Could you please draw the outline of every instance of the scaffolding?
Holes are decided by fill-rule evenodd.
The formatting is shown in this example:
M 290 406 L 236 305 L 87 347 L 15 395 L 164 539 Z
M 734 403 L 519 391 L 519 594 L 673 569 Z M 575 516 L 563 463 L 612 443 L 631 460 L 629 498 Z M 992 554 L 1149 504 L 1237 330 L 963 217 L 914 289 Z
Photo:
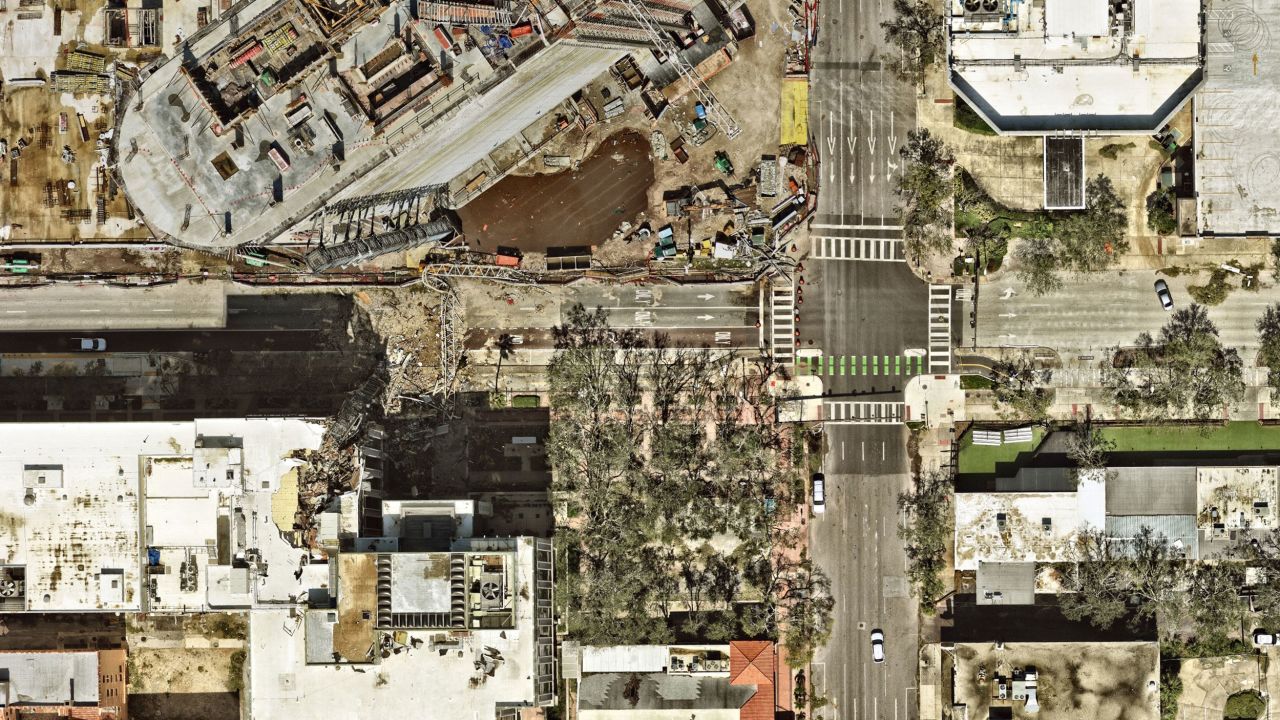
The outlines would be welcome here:
M 106 75 L 66 71 L 54 71 L 51 76 L 50 89 L 56 92 L 85 93 L 106 93 L 110 88 L 110 77 Z
M 537 279 L 528 274 L 512 268 L 494 265 L 448 262 L 428 264 L 423 271 L 423 284 L 430 283 L 429 278 L 452 278 L 456 277 L 493 280 L 499 282 L 518 285 L 537 285 Z
M 312 272 L 317 273 L 339 267 L 354 265 L 385 254 L 402 251 L 426 244 L 443 244 L 457 236 L 457 229 L 449 218 L 443 217 L 429 223 L 398 228 L 364 237 L 358 237 L 338 244 L 319 247 L 306 254 L 305 261 Z
M 74 50 L 67 55 L 66 68 L 67 70 L 91 73 L 100 73 L 104 72 L 106 65 L 106 59 L 104 56 L 82 50 Z
M 426 22 L 457 26 L 480 25 L 503 28 L 509 28 L 514 24 L 510 0 L 493 0 L 493 2 L 474 2 L 466 0 L 418 0 L 418 18 Z

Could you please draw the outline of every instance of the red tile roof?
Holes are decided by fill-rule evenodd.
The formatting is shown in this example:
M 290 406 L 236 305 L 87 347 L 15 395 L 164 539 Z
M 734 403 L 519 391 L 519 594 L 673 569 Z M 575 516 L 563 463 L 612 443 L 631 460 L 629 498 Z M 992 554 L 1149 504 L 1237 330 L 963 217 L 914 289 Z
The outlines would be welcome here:
M 730 680 L 732 685 L 756 685 L 756 692 L 740 710 L 740 720 L 773 720 L 775 713 L 775 697 L 776 651 L 773 643 L 769 641 L 730 641 Z

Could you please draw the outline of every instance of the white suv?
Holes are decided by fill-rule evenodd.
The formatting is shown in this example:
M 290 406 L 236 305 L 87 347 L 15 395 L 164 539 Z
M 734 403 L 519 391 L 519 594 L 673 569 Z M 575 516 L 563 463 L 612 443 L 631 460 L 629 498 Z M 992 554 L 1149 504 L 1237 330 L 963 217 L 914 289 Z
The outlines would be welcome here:
M 814 473 L 812 480 L 812 499 L 813 513 L 822 515 L 825 511 L 825 477 L 823 473 Z

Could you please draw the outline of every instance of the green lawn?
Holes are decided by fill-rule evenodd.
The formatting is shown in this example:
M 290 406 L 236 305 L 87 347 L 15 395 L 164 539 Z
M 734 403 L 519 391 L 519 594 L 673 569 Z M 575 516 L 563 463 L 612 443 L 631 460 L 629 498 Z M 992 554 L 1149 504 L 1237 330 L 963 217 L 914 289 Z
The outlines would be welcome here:
M 963 474 L 994 474 L 997 463 L 1013 461 L 1019 453 L 1029 452 L 1035 449 L 1043 438 L 1044 432 L 1042 428 L 1036 426 L 1033 430 L 1033 438 L 1030 442 L 992 446 L 972 445 L 972 434 L 966 435 L 961 446 L 958 473 Z
M 953 126 L 978 135 L 993 136 L 997 134 L 962 98 L 955 97 Z
M 1262 426 L 1255 422 L 1241 421 L 1222 426 L 1202 427 L 1172 427 L 1158 426 L 1101 428 L 1104 435 L 1115 443 L 1115 452 L 1134 451 L 1179 451 L 1246 450 L 1280 450 L 1280 426 Z

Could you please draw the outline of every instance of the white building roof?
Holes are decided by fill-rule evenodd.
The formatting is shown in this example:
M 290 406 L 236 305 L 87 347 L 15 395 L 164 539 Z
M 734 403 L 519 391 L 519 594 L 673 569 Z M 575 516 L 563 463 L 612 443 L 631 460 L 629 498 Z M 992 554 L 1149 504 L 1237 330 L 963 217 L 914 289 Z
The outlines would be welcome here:
M 1050 36 L 1104 36 L 1108 34 L 1108 0 L 1046 0 L 1045 5 L 1045 14 L 1046 34 Z
M 1079 130 L 1122 132 L 1153 132 L 1183 105 L 1203 77 L 1199 55 L 1200 31 L 1200 0 L 1131 0 L 1132 31 L 1110 15 L 1108 0 L 1047 0 L 1042 6 L 1024 2 L 1012 4 L 1010 14 L 997 22 L 985 16 L 972 18 L 952 11 L 949 53 L 951 85 L 976 111 L 1005 133 L 1026 134 Z
M 1054 562 L 1071 560 L 1075 555 L 1079 532 L 1088 529 L 1102 530 L 1105 526 L 1105 475 L 1093 478 L 1082 476 L 1077 492 L 960 493 L 956 496 L 955 519 L 955 566 L 957 570 L 977 570 L 979 562 Z
M 289 618 L 289 611 L 266 609 L 250 613 L 249 688 L 246 714 L 256 720 L 289 720 L 312 717 L 339 720 L 404 717 L 421 718 L 493 718 L 497 704 L 532 704 L 535 700 L 534 678 L 538 672 L 534 661 L 536 640 L 533 602 L 516 597 L 516 630 L 473 629 L 465 636 L 456 637 L 457 645 L 442 653 L 430 645 L 382 658 L 378 664 L 358 667 L 307 664 L 305 630 Z M 522 537 L 516 550 L 516 582 L 519 587 L 534 587 L 534 540 Z M 503 659 L 491 676 L 477 670 L 476 663 L 485 648 L 496 649 Z M 431 642 L 430 633 L 412 633 Z
M 663 645 L 618 645 L 614 646 L 582 646 L 581 651 L 583 673 L 604 673 L 625 672 L 648 673 L 662 672 L 666 669 L 669 658 L 668 646 Z
M 36 652 L 34 653 L 0 652 L 0 672 L 5 673 L 8 686 L 8 704 L 62 705 L 72 702 L 97 703 L 99 686 L 98 671 L 98 653 L 90 651 L 72 652 Z M 0 706 L 5 704 L 5 697 L 0 694 Z
M 271 494 L 280 487 L 280 475 L 298 462 L 290 457 L 294 451 L 318 448 L 324 431 L 320 423 L 302 419 L 262 418 L 130 423 L 0 423 L 0 503 L 9 518 L 0 524 L 0 564 L 25 567 L 26 609 L 36 611 L 105 610 L 142 610 L 142 558 L 147 545 L 183 550 L 165 555 L 166 569 L 172 560 L 174 576 L 157 576 L 158 586 L 175 585 L 167 594 L 183 609 L 203 608 L 210 583 L 203 576 L 209 557 L 193 559 L 201 574 L 196 590 L 178 596 L 178 566 L 192 548 L 196 557 L 216 546 L 218 514 L 228 512 L 218 501 L 235 502 L 244 523 L 257 519 L 258 527 L 244 529 L 244 536 L 260 551 L 271 572 L 256 582 L 256 598 L 263 601 L 289 601 L 303 589 L 295 575 L 305 551 L 292 548 L 272 521 Z M 210 481 L 198 482 L 197 437 L 242 437 L 244 448 L 234 453 L 244 474 L 244 485 L 213 487 Z M 57 466 L 61 473 L 61 485 L 33 482 L 32 466 Z M 234 594 L 229 586 L 222 590 L 224 601 Z M 226 468 L 220 468 L 218 478 L 226 479 Z

